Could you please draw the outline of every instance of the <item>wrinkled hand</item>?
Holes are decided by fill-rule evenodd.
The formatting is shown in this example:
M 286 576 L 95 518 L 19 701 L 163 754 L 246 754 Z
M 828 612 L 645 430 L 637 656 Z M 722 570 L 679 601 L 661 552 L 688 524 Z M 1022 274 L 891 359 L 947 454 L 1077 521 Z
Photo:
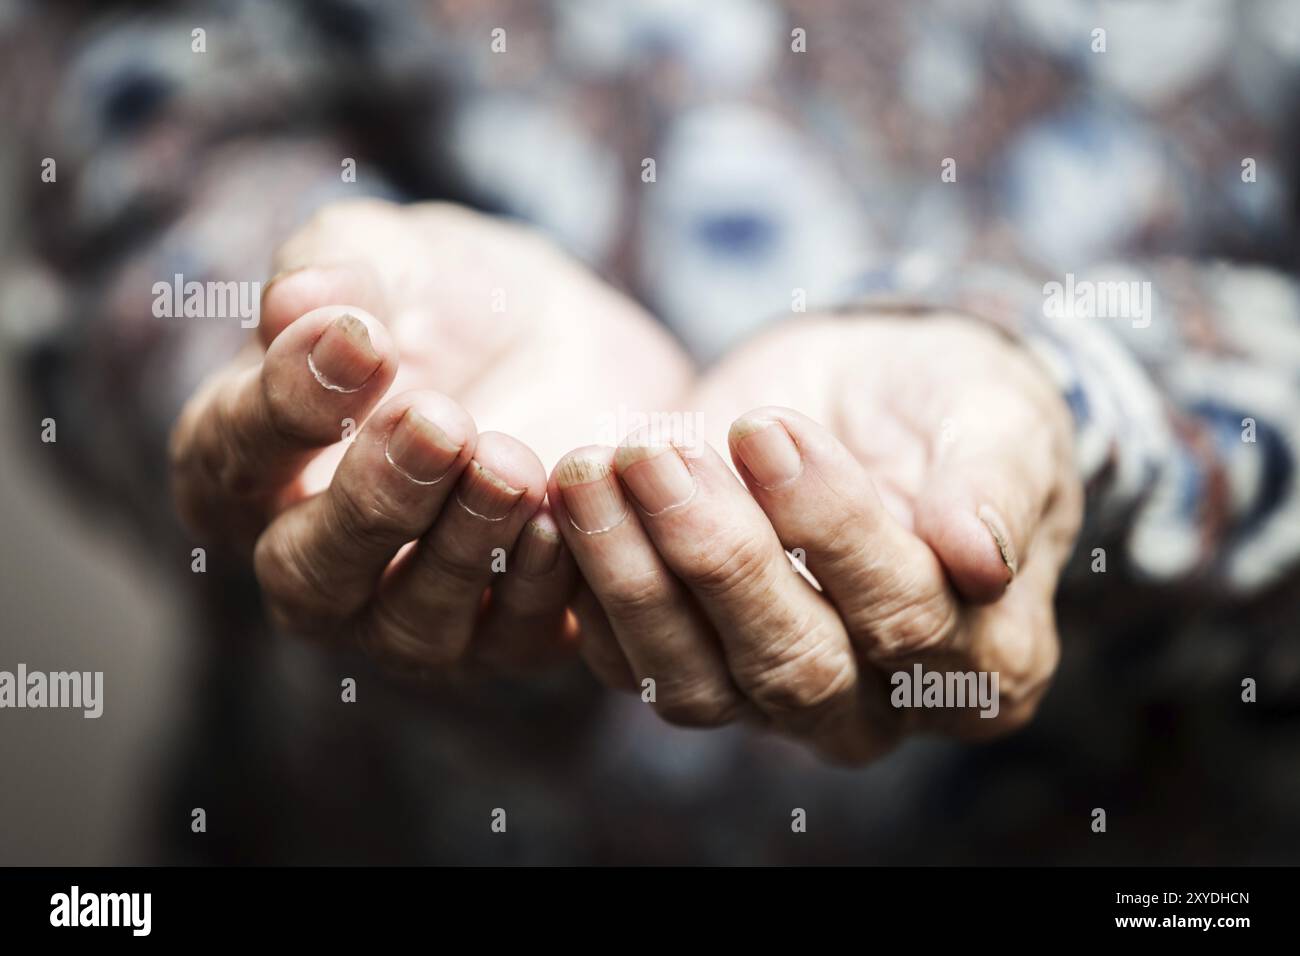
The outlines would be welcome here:
M 835 761 L 864 762 L 891 748 L 903 733 L 924 729 L 981 737 L 1019 726 L 1030 718 L 1058 663 L 1052 596 L 1080 524 L 1081 490 L 1073 468 L 1070 415 L 1045 374 L 1021 348 L 971 319 L 858 317 L 790 322 L 729 357 L 702 382 L 688 407 L 702 410 L 707 427 L 731 428 L 724 438 L 739 476 L 706 444 L 690 450 L 634 433 L 618 448 L 586 447 L 568 454 L 551 475 L 550 496 L 568 546 L 610 622 L 614 637 L 595 647 L 601 631 L 593 630 L 585 656 L 607 684 L 628 687 L 653 678 L 658 712 L 672 722 L 710 726 L 744 716 L 794 735 Z M 998 674 L 997 716 L 982 718 L 978 706 L 910 709 L 893 706 L 894 673 L 922 670 Z M 793 569 L 786 552 L 798 550 L 821 592 Z
M 172 435 L 173 491 L 183 520 L 203 539 L 248 547 L 272 617 L 285 630 L 360 642 L 405 674 L 475 660 L 512 668 L 551 660 L 574 649 L 573 620 L 565 612 L 578 576 L 543 501 L 547 473 L 536 452 L 554 457 L 589 434 L 594 409 L 660 407 L 685 388 L 691 369 L 683 354 L 641 310 L 552 247 L 522 228 L 447 205 L 400 206 L 366 200 L 327 207 L 276 252 L 277 277 L 264 291 L 258 338 L 240 359 L 207 381 L 185 407 Z M 476 419 L 502 430 L 479 434 Z

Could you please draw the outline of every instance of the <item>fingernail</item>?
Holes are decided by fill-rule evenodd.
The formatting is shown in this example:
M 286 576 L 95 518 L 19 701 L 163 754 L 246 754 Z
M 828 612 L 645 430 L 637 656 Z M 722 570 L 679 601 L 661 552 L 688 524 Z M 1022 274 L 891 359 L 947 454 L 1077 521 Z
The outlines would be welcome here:
M 556 471 L 556 479 L 572 524 L 582 533 L 593 534 L 608 531 L 620 524 L 627 514 L 627 504 L 609 465 L 600 460 L 574 455 L 565 459 Z
M 563 547 L 560 533 L 551 521 L 540 516 L 527 522 L 514 551 L 514 567 L 526 575 L 538 576 L 550 571 L 555 565 Z
M 515 489 L 476 461 L 471 461 L 457 489 L 457 499 L 461 506 L 475 516 L 490 521 L 499 521 L 506 518 L 527 489 Z
M 390 464 L 410 480 L 423 485 L 435 484 L 446 475 L 459 454 L 461 447 L 453 441 L 437 426 L 413 408 L 408 408 L 388 437 L 385 454 Z
M 988 506 L 980 506 L 976 514 L 989 531 L 999 551 L 1000 556 L 1013 579 L 1018 569 L 1018 560 L 1013 542 L 1005 523 L 997 512 Z
M 622 445 L 616 453 L 616 463 L 619 476 L 639 505 L 651 516 L 685 504 L 695 495 L 696 480 L 672 445 L 634 445 Z
M 792 481 L 802 473 L 803 463 L 798 449 L 783 424 L 777 421 L 754 419 L 741 419 L 732 426 L 731 437 L 738 454 L 746 467 L 759 485 L 768 489 L 776 488 Z
M 333 321 L 319 337 L 308 356 L 309 367 L 319 383 L 327 389 L 339 392 L 354 392 L 363 387 L 379 368 L 381 361 L 373 346 L 365 324 L 352 314 L 344 314 Z

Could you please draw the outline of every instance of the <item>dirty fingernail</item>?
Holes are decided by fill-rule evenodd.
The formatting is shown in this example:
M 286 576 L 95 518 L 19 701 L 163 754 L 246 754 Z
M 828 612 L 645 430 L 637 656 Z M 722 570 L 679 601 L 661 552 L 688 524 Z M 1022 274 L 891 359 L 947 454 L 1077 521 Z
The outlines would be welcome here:
M 627 504 L 610 466 L 605 460 L 578 452 L 567 457 L 556 470 L 556 479 L 572 524 L 582 533 L 593 534 L 607 531 L 622 523 L 627 513 Z
M 507 517 L 527 489 L 514 488 L 477 461 L 471 461 L 457 489 L 456 497 L 461 506 L 475 516 L 490 521 L 500 521 Z
M 444 431 L 414 408 L 409 408 L 390 433 L 385 452 L 388 461 L 407 478 L 419 484 L 434 484 L 444 477 L 457 459 L 462 446 L 450 439 Z
M 382 360 L 375 350 L 364 322 L 350 314 L 344 314 L 333 321 L 320 336 L 308 355 L 308 364 L 317 381 L 328 390 L 341 392 L 354 392 L 364 386 L 379 368 Z
M 563 543 L 558 529 L 549 515 L 541 514 L 528 521 L 520 536 L 513 555 L 516 568 L 527 576 L 539 576 L 549 571 L 554 567 L 563 548 Z

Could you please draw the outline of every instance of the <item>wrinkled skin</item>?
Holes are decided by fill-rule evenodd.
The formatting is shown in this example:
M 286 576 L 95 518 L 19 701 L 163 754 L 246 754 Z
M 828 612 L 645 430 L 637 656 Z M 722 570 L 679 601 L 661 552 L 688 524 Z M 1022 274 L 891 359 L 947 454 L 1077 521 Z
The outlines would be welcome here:
M 1055 669 L 1058 653 L 1051 599 L 1080 522 L 1081 494 L 1072 464 L 1070 418 L 1049 380 L 1023 349 L 969 318 L 851 314 L 787 322 L 746 344 L 703 375 L 639 307 L 528 231 L 456 207 L 358 202 L 329 207 L 280 247 L 255 344 L 198 390 L 172 435 L 177 508 L 196 534 L 249 549 L 273 619 L 284 629 L 362 644 L 400 675 L 462 669 L 467 665 L 526 671 L 577 652 L 608 686 L 640 690 L 653 678 L 656 710 L 675 723 L 713 725 L 741 718 L 791 734 L 834 761 L 869 761 L 914 729 L 983 737 L 1019 726 L 1031 716 Z M 998 672 L 998 715 L 985 719 L 974 709 L 910 710 L 890 706 L 890 674 L 920 661 L 925 669 Z M 633 433 L 617 448 L 589 444 L 620 411 L 676 411 L 697 412 L 709 442 Z

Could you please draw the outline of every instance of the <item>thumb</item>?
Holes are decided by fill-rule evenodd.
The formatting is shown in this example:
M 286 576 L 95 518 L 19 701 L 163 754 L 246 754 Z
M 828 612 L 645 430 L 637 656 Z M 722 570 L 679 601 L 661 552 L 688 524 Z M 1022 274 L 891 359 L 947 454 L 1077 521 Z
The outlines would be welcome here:
M 947 444 L 932 466 L 916 505 L 916 532 L 937 555 L 957 591 L 970 602 L 987 603 L 999 599 L 1021 570 L 1052 491 L 1055 472 L 1050 449 L 1027 442 L 1022 431 L 1011 435 L 986 434 L 978 443 L 963 439 Z

